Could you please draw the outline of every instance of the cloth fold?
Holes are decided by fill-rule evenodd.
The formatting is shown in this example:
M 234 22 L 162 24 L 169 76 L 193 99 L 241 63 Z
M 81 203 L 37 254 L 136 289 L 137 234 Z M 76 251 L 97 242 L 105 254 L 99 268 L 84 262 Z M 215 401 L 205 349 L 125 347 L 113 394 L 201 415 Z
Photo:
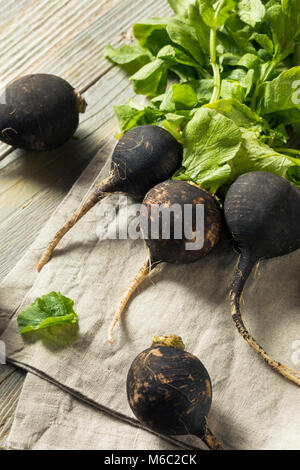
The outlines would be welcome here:
M 228 295 L 237 256 L 226 236 L 210 255 L 195 263 L 188 265 L 162 265 L 140 287 L 115 331 L 115 345 L 108 344 L 107 333 L 115 309 L 129 282 L 147 257 L 147 250 L 141 240 L 111 240 L 108 235 L 114 220 L 109 219 L 102 205 L 106 202 L 118 204 L 118 195 L 107 198 L 91 210 L 64 238 L 57 248 L 53 257 L 38 275 L 34 268 L 41 254 L 56 231 L 87 195 L 93 186 L 108 174 L 108 162 L 114 143 L 112 139 L 105 143 L 41 232 L 24 257 L 0 285 L 0 324 L 1 340 L 5 342 L 9 361 L 42 378 L 42 380 L 29 374 L 19 403 L 16 420 L 9 439 L 10 445 L 19 448 L 60 447 L 58 427 L 60 422 L 55 419 L 49 443 L 43 429 L 50 429 L 49 404 L 53 393 L 63 403 L 73 399 L 75 412 L 62 405 L 63 420 L 75 430 L 88 425 L 85 415 L 96 413 L 95 423 L 106 422 L 104 429 L 109 429 L 109 419 L 103 410 L 120 419 L 113 425 L 116 438 L 102 440 L 111 448 L 125 448 L 129 443 L 128 427 L 133 416 L 126 400 L 126 374 L 134 357 L 149 345 L 153 335 L 174 333 L 182 337 L 188 351 L 196 355 L 205 365 L 213 382 L 213 403 L 209 418 L 209 426 L 226 447 L 233 449 L 294 449 L 299 447 L 300 421 L 297 412 L 300 402 L 298 389 L 268 368 L 237 333 L 230 316 Z M 274 358 L 293 368 L 293 346 L 299 338 L 299 288 L 300 250 L 287 256 L 262 263 L 247 284 L 242 308 L 253 335 Z M 71 346 L 63 348 L 28 339 L 18 333 L 16 318 L 18 312 L 25 308 L 38 297 L 53 290 L 58 291 L 74 300 L 74 307 L 79 316 L 79 336 Z M 165 448 L 166 442 L 139 428 L 142 436 L 132 434 L 132 443 L 139 448 Z M 32 428 L 30 415 L 38 399 L 38 417 L 36 430 Z M 77 448 L 78 433 L 69 433 L 68 448 Z M 186 446 L 199 446 L 192 438 L 179 438 Z M 90 448 L 84 438 L 81 446 Z M 21 422 L 22 433 L 16 431 Z M 129 209 L 135 201 L 128 200 Z M 171 445 L 181 445 L 173 440 Z
M 146 430 L 124 415 L 121 419 L 111 411 L 106 412 L 100 408 L 98 404 L 91 405 L 69 393 L 65 393 L 56 385 L 50 383 L 33 374 L 28 373 L 22 391 L 11 431 L 7 441 L 7 448 L 18 450 L 28 449 L 33 450 L 133 450 L 147 449 L 156 450 L 197 449 L 206 447 L 196 438 L 183 438 L 181 443 L 177 438 L 159 436 Z

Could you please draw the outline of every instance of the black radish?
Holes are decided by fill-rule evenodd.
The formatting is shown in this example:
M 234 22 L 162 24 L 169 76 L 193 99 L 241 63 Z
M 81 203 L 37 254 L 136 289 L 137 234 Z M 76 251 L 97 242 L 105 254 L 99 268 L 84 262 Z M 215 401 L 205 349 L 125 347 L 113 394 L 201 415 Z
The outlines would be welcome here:
M 163 262 L 178 264 L 185 264 L 195 262 L 210 252 L 219 241 L 222 221 L 219 205 L 213 196 L 193 183 L 183 181 L 169 180 L 155 186 L 146 195 L 143 201 L 143 209 L 140 216 L 140 223 L 142 235 L 148 248 L 149 253 L 145 263 L 141 267 L 122 298 L 116 312 L 109 330 L 109 341 L 113 343 L 112 331 L 119 320 L 129 300 L 137 288 L 157 265 Z M 201 224 L 198 208 L 204 208 L 203 219 Z M 165 229 L 169 223 L 169 231 Z
M 80 219 L 99 201 L 105 197 L 110 193 L 119 192 L 124 192 L 134 197 L 142 199 L 149 189 L 158 183 L 167 179 L 180 167 L 182 159 L 182 145 L 167 131 L 160 127 L 152 125 L 142 125 L 134 128 L 125 133 L 116 146 L 112 155 L 111 170 L 109 177 L 102 181 L 95 190 L 89 197 L 75 212 L 56 234 L 37 266 L 37 270 L 40 271 L 50 258 L 54 249 L 63 237 L 76 223 Z
M 294 376 L 297 372 L 272 359 L 249 333 L 243 322 L 240 310 L 240 300 L 246 282 L 254 266 L 259 260 L 273 258 L 290 253 L 300 248 L 300 191 L 283 177 L 266 172 L 250 172 L 239 177 L 231 186 L 226 196 L 224 206 L 226 223 L 236 246 L 240 252 L 239 262 L 236 270 L 231 292 L 231 308 L 233 320 L 239 332 L 251 347 L 276 371 L 300 386 L 300 378 Z
M 195 435 L 205 442 L 211 450 L 225 450 L 223 446 L 212 433 L 208 427 L 207 420 L 212 401 L 212 386 L 208 372 L 200 360 L 193 355 L 185 351 L 185 347 L 180 337 L 173 335 L 153 337 L 152 346 L 139 354 L 132 363 L 127 376 L 127 395 L 129 404 L 135 416 L 144 426 L 162 435 Z
M 75 92 L 74 88 L 66 81 L 58 76 L 46 74 L 34 74 L 21 77 L 8 85 L 0 98 L 0 140 L 14 147 L 32 151 L 48 151 L 61 145 L 72 137 L 78 127 L 79 119 L 79 113 L 85 111 L 87 104 L 81 95 Z

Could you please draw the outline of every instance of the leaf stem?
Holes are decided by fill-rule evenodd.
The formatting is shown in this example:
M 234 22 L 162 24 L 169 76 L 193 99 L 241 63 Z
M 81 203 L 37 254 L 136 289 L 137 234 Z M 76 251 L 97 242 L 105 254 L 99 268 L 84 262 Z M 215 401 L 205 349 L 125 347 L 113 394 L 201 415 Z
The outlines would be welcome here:
M 256 108 L 258 96 L 260 88 L 261 85 L 266 81 L 267 81 L 271 73 L 277 65 L 277 61 L 276 60 L 272 60 L 269 65 L 266 69 L 263 75 L 259 81 L 257 85 L 254 93 L 252 98 L 251 107 L 252 111 L 256 111 Z
M 219 68 L 217 64 L 212 62 L 211 64 L 213 69 L 215 83 L 214 85 L 214 89 L 212 97 L 210 101 L 210 105 L 211 104 L 217 101 L 219 97 L 221 89 L 221 78 Z
M 259 157 L 257 158 L 262 159 L 260 160 L 267 159 L 273 157 L 284 158 L 294 163 L 298 166 L 300 166 L 300 160 L 299 158 L 295 158 L 291 156 L 282 153 L 278 153 L 276 148 L 276 151 L 275 149 L 274 153 L 270 153 Z
M 285 147 L 281 148 L 275 148 L 276 152 L 283 153 L 287 153 L 297 155 L 300 157 L 300 150 L 288 148 L 284 148 Z
M 220 96 L 221 86 L 221 78 L 220 71 L 219 67 L 217 63 L 216 40 L 217 34 L 217 22 L 219 14 L 226 0 L 220 0 L 215 13 L 214 18 L 214 22 L 210 32 L 210 55 L 211 65 L 213 70 L 214 80 L 214 89 L 210 104 L 216 102 Z

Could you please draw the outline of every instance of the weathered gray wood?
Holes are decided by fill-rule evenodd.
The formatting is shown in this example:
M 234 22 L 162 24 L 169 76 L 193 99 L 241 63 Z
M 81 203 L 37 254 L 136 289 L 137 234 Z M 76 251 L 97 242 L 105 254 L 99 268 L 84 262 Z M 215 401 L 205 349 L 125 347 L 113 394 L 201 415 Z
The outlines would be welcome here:
M 1 70 L 1 80 L 5 83 L 25 72 L 35 64 L 44 63 L 49 53 L 52 54 L 61 44 L 70 42 L 75 35 L 86 29 L 88 25 L 105 12 L 110 5 L 116 4 L 118 0 L 103 1 L 95 0 L 91 0 L 88 2 L 79 2 L 76 0 L 53 0 L 50 2 L 46 0 L 42 0 L 32 3 L 32 7 L 22 12 L 22 16 L 19 20 L 18 29 L 15 21 L 9 23 L 2 27 L 1 32 L 1 40 L 5 59 L 2 63 Z
M 110 136 L 115 134 L 118 129 L 117 121 L 114 117 L 114 112 L 111 103 L 120 104 L 127 100 L 133 93 L 128 87 L 127 80 L 123 73 L 115 68 L 90 89 L 86 93 L 87 98 L 95 103 L 90 115 L 82 125 L 79 135 L 81 140 L 75 140 L 58 150 L 47 167 L 47 176 L 43 190 L 39 190 L 27 203 L 22 203 L 17 209 L 16 204 L 12 215 L 0 222 L 0 278 L 4 277 L 22 256 L 52 212 L 65 195 L 71 185 L 90 159 Z M 15 181 L 19 170 L 20 161 L 16 160 L 14 169 L 11 165 L 3 169 L 7 174 L 7 180 Z M 17 190 L 14 185 L 6 190 L 12 195 Z
M 62 174 L 69 172 L 73 167 L 78 165 L 81 161 L 86 160 L 91 153 L 95 153 L 97 149 L 105 139 L 117 130 L 117 121 L 111 122 L 114 115 L 112 103 L 117 104 L 126 102 L 133 93 L 128 87 L 128 81 L 122 72 L 115 68 L 84 94 L 89 104 L 86 114 L 82 118 L 81 124 L 77 134 L 78 140 L 72 139 L 63 146 L 54 151 L 45 153 L 29 153 L 18 151 L 20 158 L 16 158 L 8 165 L 4 166 L 4 161 L 2 165 L 0 179 L 0 223 L 5 221 L 11 215 L 26 205 L 58 180 Z M 61 187 L 57 186 L 53 192 L 59 192 Z M 1 239 L 1 247 L 3 244 L 3 239 Z
M 137 4 L 136 0 L 126 0 L 126 9 L 122 0 L 91 0 L 87 2 L 76 0 L 41 0 L 32 3 L 32 9 L 26 9 L 16 31 L 15 23 L 10 23 L 1 29 L 0 36 L 2 49 L 1 80 L 5 84 L 25 73 L 31 73 L 39 69 L 51 73 L 59 72 L 77 88 L 86 87 L 88 83 L 106 70 L 108 66 L 107 62 L 103 60 L 103 50 L 107 43 L 124 41 L 124 36 L 136 21 L 149 16 L 163 16 L 170 13 L 170 9 L 166 0 L 146 0 Z
M 96 80 L 98 76 L 110 70 L 111 65 L 104 57 L 103 53 L 105 45 L 110 42 L 114 44 L 124 41 L 123 32 L 129 30 L 134 22 L 144 17 L 156 14 L 167 14 L 170 10 L 166 0 L 156 1 L 154 13 L 153 1 L 147 0 L 137 9 L 135 0 L 129 0 L 125 9 L 120 7 L 120 3 L 108 1 L 101 2 L 101 16 L 95 16 L 83 31 L 76 29 L 76 17 L 74 21 L 74 30 L 76 34 L 69 42 L 67 36 L 64 42 L 44 55 L 40 65 L 42 71 L 60 74 L 71 81 L 77 88 L 88 89 L 90 83 Z M 46 169 L 45 154 L 30 153 L 17 150 L 0 162 L 0 209 L 0 221 L 5 219 L 22 205 L 28 203 L 39 191 L 43 191 L 46 181 L 39 180 L 38 175 Z M 47 1 L 38 2 L 40 6 L 36 11 L 35 1 L 32 8 L 32 15 L 39 21 L 41 13 L 45 14 Z M 37 71 L 33 67 L 37 64 L 32 64 L 28 70 L 24 71 L 21 64 L 17 62 L 14 55 L 10 60 L 17 71 L 17 75 L 24 73 Z M 37 36 L 37 44 L 30 45 L 32 50 L 42 48 L 45 53 L 48 49 L 48 41 L 44 44 L 44 39 Z M 89 121 L 90 112 L 96 112 L 93 108 L 93 102 L 88 96 L 86 100 L 90 103 L 86 115 L 81 117 L 83 122 Z M 47 154 L 47 166 L 56 157 L 57 151 Z M 2 154 L 8 151 L 6 145 L 0 143 L 0 161 Z M 6 54 L 10 55 L 12 51 L 9 45 L 9 51 L 4 51 L 4 59 Z M 16 74 L 10 70 L 10 79 L 15 78 Z M 18 37 L 24 35 L 23 29 L 20 27 L 21 32 L 17 33 Z M 36 175 L 35 180 L 28 179 L 28 175 Z M 83 3 L 76 0 L 77 9 Z M 73 2 L 69 2 L 68 8 L 74 7 Z M 27 35 L 24 39 L 26 48 L 28 40 Z M 56 1 L 50 3 L 53 7 L 57 5 Z M 3 193 L 5 198 L 7 202 L 3 201 Z M 62 8 L 60 14 L 65 13 Z M 10 164 L 5 164 L 7 159 Z M 98 99 L 102 99 L 101 95 Z M 82 123 L 79 132 L 82 128 Z
M 0 365 L 0 407 L 1 411 L 0 416 L 0 448 L 5 447 L 5 443 L 12 424 L 14 414 L 24 381 L 25 374 L 24 372 L 9 365 Z
M 0 9 L 1 13 L 0 20 L 0 27 L 7 25 L 10 22 L 16 22 L 16 17 L 20 17 L 24 12 L 25 9 L 30 7 L 34 0 L 0 0 Z
M 24 74 L 40 72 L 57 74 L 69 81 L 78 91 L 85 90 L 91 86 L 111 68 L 111 64 L 104 58 L 104 47 L 109 43 L 116 45 L 123 43 L 127 33 L 135 22 L 150 16 L 162 16 L 170 14 L 171 10 L 166 0 L 145 0 L 137 5 L 136 0 L 127 0 L 125 9 L 122 0 L 92 0 L 88 2 L 84 2 L 77 0 L 51 0 L 41 0 L 32 4 L 32 9 L 26 9 L 20 25 L 9 24 L 0 30 L 1 51 L 0 76 L 0 91 L 8 83 Z M 0 157 L 9 148 L 4 144 L 0 143 Z

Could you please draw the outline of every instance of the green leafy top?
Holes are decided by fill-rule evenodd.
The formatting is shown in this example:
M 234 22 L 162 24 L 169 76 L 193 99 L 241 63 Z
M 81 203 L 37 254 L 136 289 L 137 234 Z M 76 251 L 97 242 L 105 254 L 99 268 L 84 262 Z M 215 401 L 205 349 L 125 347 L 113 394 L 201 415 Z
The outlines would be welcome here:
M 175 178 L 190 179 L 214 193 L 223 194 L 230 183 L 242 172 L 262 169 L 282 175 L 300 188 L 299 151 L 287 147 L 289 125 L 295 127 L 300 121 L 300 15 L 299 0 L 168 0 L 175 14 L 173 18 L 153 18 L 134 24 L 133 32 L 137 42 L 132 45 L 122 47 L 119 51 L 108 46 L 105 57 L 121 66 L 130 75 L 136 93 L 146 95 L 149 100 L 148 106 L 140 106 L 132 101 L 115 109 L 122 133 L 137 125 L 144 124 L 156 124 L 164 127 L 184 145 L 183 167 L 176 173 Z

